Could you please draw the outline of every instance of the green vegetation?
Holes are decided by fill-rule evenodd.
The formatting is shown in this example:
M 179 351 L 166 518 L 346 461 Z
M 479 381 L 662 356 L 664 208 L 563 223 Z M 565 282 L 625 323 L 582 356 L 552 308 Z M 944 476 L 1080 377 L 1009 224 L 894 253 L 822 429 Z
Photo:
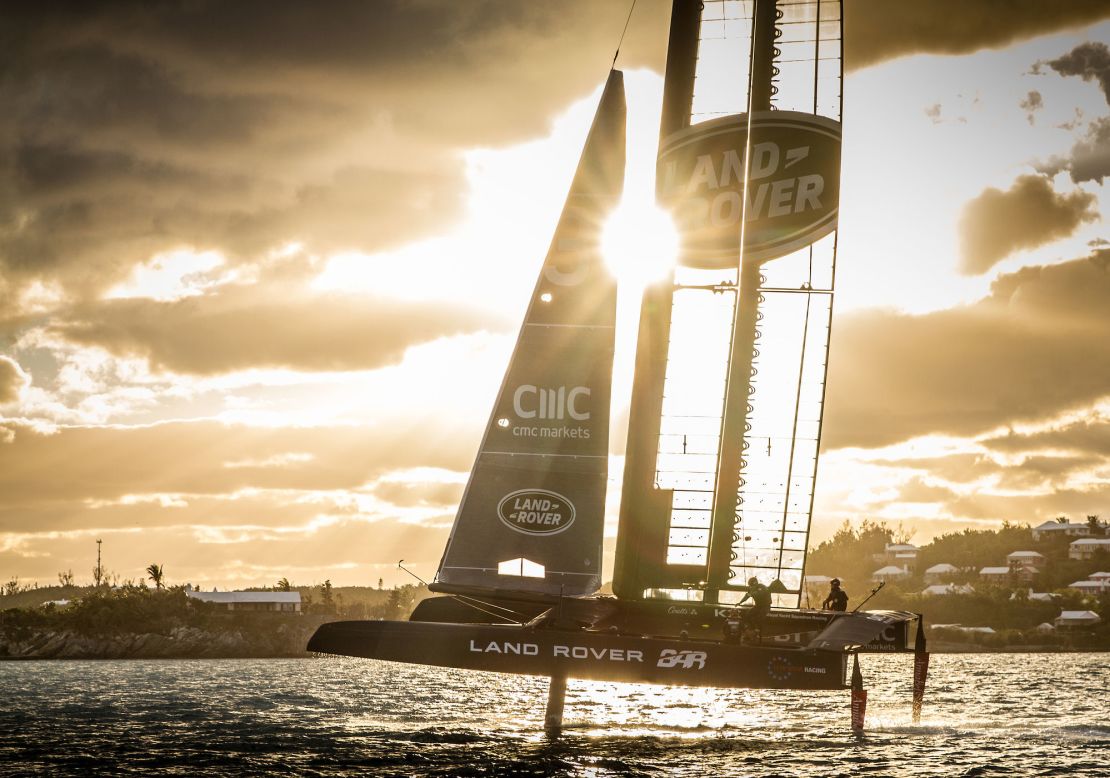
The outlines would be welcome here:
M 1068 585 L 1099 571 L 1110 571 L 1110 554 L 1098 551 L 1091 560 L 1069 560 L 1068 547 L 1075 537 L 1049 537 L 1034 541 L 1030 526 L 1005 523 L 997 530 L 970 530 L 942 535 L 921 546 L 906 578 L 889 582 L 865 605 L 869 609 L 894 609 L 923 613 L 927 625 L 946 624 L 992 628 L 996 633 L 971 633 L 949 629 L 932 630 L 933 638 L 996 648 L 1005 646 L 1048 645 L 1082 648 L 1110 648 L 1110 594 L 1093 595 L 1068 589 Z M 851 597 L 849 608 L 858 605 L 877 585 L 871 577 L 876 570 L 893 562 L 885 553 L 886 545 L 909 541 L 901 527 L 892 528 L 885 523 L 864 520 L 857 528 L 846 522 L 831 539 L 818 545 L 809 556 L 806 574 L 839 575 Z M 984 582 L 978 573 L 982 567 L 1007 567 L 1007 556 L 1014 551 L 1035 551 L 1044 556 L 1044 565 L 1025 582 L 1019 568 L 1013 568 L 1008 581 Z M 1092 610 L 1103 619 L 1096 627 L 1064 633 L 1041 632 L 1035 629 L 1043 623 L 1052 624 L 1062 610 Z M 970 587 L 970 591 L 940 595 L 922 595 L 925 586 L 939 581 L 925 581 L 924 571 L 943 562 L 958 568 L 938 582 Z M 826 592 L 815 588 L 807 593 L 812 606 L 818 604 Z M 1050 602 L 1029 599 L 1030 591 L 1054 595 Z M 1101 533 L 1105 529 L 1095 516 L 1087 518 Z

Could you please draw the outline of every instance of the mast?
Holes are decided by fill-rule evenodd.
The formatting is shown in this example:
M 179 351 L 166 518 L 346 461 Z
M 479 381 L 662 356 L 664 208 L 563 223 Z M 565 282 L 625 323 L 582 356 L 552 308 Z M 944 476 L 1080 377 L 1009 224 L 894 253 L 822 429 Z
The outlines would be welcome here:
M 757 311 L 760 281 L 759 264 L 744 249 L 746 215 L 749 199 L 742 200 L 740 267 L 729 374 L 721 434 L 722 445 L 719 460 L 710 538 L 706 599 L 716 602 L 721 588 L 730 583 L 734 529 L 744 449 L 749 445 L 745 439 L 757 328 Z M 776 0 L 754 0 L 748 120 L 748 151 L 754 146 L 751 118 L 756 111 L 769 111 L 772 107 L 771 99 L 776 90 L 772 80 L 778 71 L 775 67 L 778 11 Z
M 614 593 L 622 599 L 642 599 L 644 590 L 658 585 L 667 574 L 666 565 L 667 528 L 672 498 L 672 490 L 656 488 L 654 477 L 657 443 L 659 439 L 673 292 L 673 275 L 646 287 L 642 297 L 630 413 L 613 585 Z M 659 141 L 690 125 L 702 8 L 702 0 L 674 0 L 670 25 Z M 696 580 L 702 576 L 699 569 L 688 572 Z

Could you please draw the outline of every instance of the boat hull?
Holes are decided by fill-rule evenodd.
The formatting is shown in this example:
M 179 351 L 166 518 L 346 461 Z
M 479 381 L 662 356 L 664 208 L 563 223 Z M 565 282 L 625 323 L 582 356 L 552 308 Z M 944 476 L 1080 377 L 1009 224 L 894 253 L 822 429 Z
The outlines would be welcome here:
M 847 653 L 830 651 L 791 649 L 716 642 L 666 639 L 562 629 L 514 626 L 382 621 L 348 621 L 323 624 L 308 643 L 308 651 L 471 670 L 544 676 L 560 676 L 600 681 L 728 688 L 766 688 L 820 690 L 844 689 L 847 684 Z

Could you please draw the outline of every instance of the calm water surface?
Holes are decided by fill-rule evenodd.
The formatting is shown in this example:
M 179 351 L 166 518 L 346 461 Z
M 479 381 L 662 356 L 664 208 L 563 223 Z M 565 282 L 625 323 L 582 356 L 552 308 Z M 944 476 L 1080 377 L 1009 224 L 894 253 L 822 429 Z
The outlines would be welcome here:
M 910 721 L 911 656 L 864 657 L 865 676 L 870 695 L 866 736 L 856 739 L 849 732 L 848 692 L 723 691 L 569 682 L 564 737 L 552 742 L 541 733 L 546 679 L 473 673 L 354 659 L 47 662 L 0 662 L 0 775 L 390 775 L 743 776 L 926 775 L 949 776 L 1028 775 L 1110 776 L 1110 654 L 997 655 L 934 655 L 925 714 L 917 726 Z

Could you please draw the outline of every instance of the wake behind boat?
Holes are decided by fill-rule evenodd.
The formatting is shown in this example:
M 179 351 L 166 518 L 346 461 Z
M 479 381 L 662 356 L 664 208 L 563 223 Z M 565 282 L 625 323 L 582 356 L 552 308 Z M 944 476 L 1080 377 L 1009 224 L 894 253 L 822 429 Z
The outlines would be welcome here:
M 432 590 L 444 595 L 422 602 L 407 622 L 338 622 L 322 625 L 307 646 L 311 651 L 465 669 L 551 676 L 547 724 L 560 725 L 566 678 L 695 686 L 832 690 L 853 686 L 853 727 L 862 728 L 861 651 L 915 651 L 915 714 L 920 708 L 928 659 L 919 616 L 902 612 L 834 612 L 800 608 L 823 413 L 839 208 L 842 17 L 839 0 L 673 0 L 657 170 L 657 200 L 672 212 L 682 240 L 678 264 L 668 278 L 647 288 L 642 300 L 612 596 L 600 596 L 617 284 L 601 262 L 600 228 L 621 197 L 625 163 L 625 105 L 622 73 L 611 71 L 468 482 Z

